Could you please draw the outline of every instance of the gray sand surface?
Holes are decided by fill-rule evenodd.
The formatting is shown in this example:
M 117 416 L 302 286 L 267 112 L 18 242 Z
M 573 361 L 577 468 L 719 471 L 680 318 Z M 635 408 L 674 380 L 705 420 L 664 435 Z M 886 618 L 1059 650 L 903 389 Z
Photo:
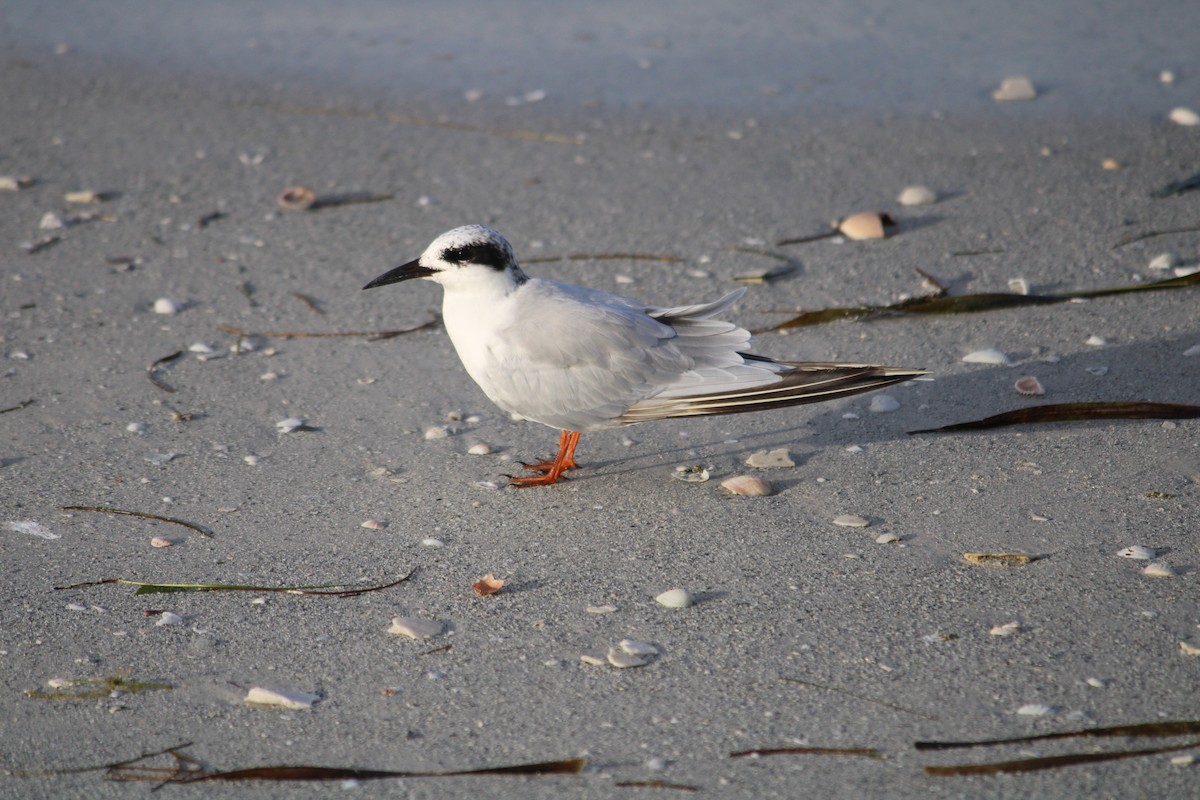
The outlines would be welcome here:
M 527 271 L 669 305 L 717 298 L 737 274 L 783 263 L 746 250 L 785 252 L 800 263 L 790 276 L 749 290 L 733 318 L 752 328 L 783 319 L 767 310 L 888 303 L 921 290 L 917 267 L 942 278 L 954 293 L 1004 291 L 1015 277 L 1046 293 L 1165 278 L 1147 265 L 1161 251 L 1200 266 L 1200 232 L 1177 233 L 1115 248 L 1129 234 L 1197 225 L 1200 192 L 1153 200 L 1148 192 L 1200 169 L 1200 132 L 1166 120 L 1176 105 L 1200 110 L 1199 4 L 1066 3 L 804 4 L 597 4 L 577 12 L 551 4 L 252 3 L 8 3 L 0 16 L 0 175 L 33 175 L 34 187 L 0 194 L 0 409 L 33 402 L 0 415 L 0 522 L 36 521 L 58 539 L 0 527 L 0 770 L 71 767 L 116 761 L 176 744 L 216 769 L 292 764 L 441 771 L 586 755 L 581 777 L 481 777 L 365 782 L 347 797 L 676 797 L 681 791 L 616 786 L 646 779 L 695 786 L 707 797 L 1192 797 L 1199 773 L 1160 755 L 1011 776 L 931 777 L 921 766 L 1181 744 L 1185 739 L 1052 742 L 940 753 L 915 752 L 917 739 L 995 738 L 1199 716 L 1200 663 L 1179 642 L 1200 646 L 1200 423 L 1194 420 L 1074 423 L 939 436 L 904 433 L 1045 402 L 1110 400 L 1200 403 L 1197 288 L 971 315 L 834 324 L 758 338 L 757 352 L 788 359 L 853 360 L 932 369 L 937 379 L 893 388 L 899 411 L 869 413 L 870 396 L 786 411 L 665 423 L 584 435 L 571 481 L 525 492 L 502 488 L 516 461 L 549 453 L 555 431 L 509 420 L 470 382 L 440 327 L 391 338 L 272 338 L 239 355 L 221 323 L 249 331 L 367 331 L 410 326 L 436 318 L 441 289 L 425 283 L 358 291 L 450 227 L 480 221 L 506 233 L 523 259 L 578 253 L 644 253 L 683 260 L 527 262 Z M 350 599 L 236 592 L 135 595 L 130 586 L 54 587 L 106 578 L 267 585 L 384 583 L 413 570 L 406 584 Z M 142 797 L 150 786 L 107 782 L 95 773 L 0 778 L 2 797 Z M 900 229 L 885 241 L 772 246 L 861 209 L 892 212 Z M 176 688 L 80 701 L 30 698 L 50 680 L 119 674 Z M 334 783 L 166 786 L 171 797 L 322 797 L 343 791 Z M 578 658 L 627 638 L 653 642 L 662 653 L 640 670 L 587 666 Z M 293 183 L 325 195 L 394 194 L 391 200 L 288 213 L 275 197 Z M 248 708 L 240 702 L 251 685 L 321 694 L 311 711 Z M 885 758 L 803 755 L 729 758 L 731 751 L 800 745 L 878 749 Z M 443 620 L 447 633 L 423 643 L 387 635 L 395 615 Z M 777 489 L 770 498 L 729 497 L 716 484 L 737 473 L 761 474 Z M 173 524 L 60 508 L 76 504 L 173 516 L 211 529 L 210 539 Z M 990 92 L 1008 75 L 1028 75 L 1040 92 L 1034 102 L 994 103 Z M 1018 552 L 1040 557 L 1027 567 L 994 570 L 965 563 L 963 552 Z M 1118 549 L 1150 545 L 1179 575 L 1147 578 Z M 742 464 L 753 451 L 789 447 L 797 467 L 755 471 Z M 173 394 L 147 380 L 148 365 L 197 342 L 216 349 L 206 361 L 189 352 L 157 373 Z M 936 205 L 901 208 L 894 198 L 909 183 L 936 189 Z M 692 609 L 662 609 L 653 596 L 679 586 L 698 595 Z M 983 347 L 1004 350 L 1014 366 L 963 364 L 961 356 Z M 54 232 L 38 229 L 45 213 L 103 215 Z M 696 485 L 671 479 L 675 465 L 706 465 L 714 480 Z M 500 595 L 476 598 L 470 584 L 489 571 L 508 582 Z M 98 206 L 69 205 L 63 193 L 87 188 L 110 195 Z M 1046 397 L 1021 398 L 1011 385 L 1036 374 Z M 871 520 L 866 530 L 831 525 L 844 512 Z M 31 255 L 20 245 L 53 233 L 62 240 Z M 508 131 L 584 137 L 577 143 L 511 136 Z M 159 297 L 184 304 L 175 316 L 152 313 Z M 276 432 L 285 417 L 301 417 L 311 430 Z M 155 626 L 161 609 L 183 616 L 183 625 Z M 1024 630 L 1003 638 L 988 629 L 1013 620 Z M 1027 703 L 1053 707 L 1047 716 L 1017 715 Z M 454 412 L 453 435 L 426 440 Z M 481 441 L 499 454 L 467 455 Z

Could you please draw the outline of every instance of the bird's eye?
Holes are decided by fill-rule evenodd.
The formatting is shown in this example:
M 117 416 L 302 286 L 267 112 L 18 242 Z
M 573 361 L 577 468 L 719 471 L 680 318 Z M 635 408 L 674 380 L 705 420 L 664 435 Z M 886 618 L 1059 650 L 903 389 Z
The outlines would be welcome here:
M 443 252 L 441 257 L 444 261 L 455 264 L 468 263 L 492 267 L 497 270 L 505 269 L 509 261 L 507 254 L 500 248 L 494 244 L 488 243 L 475 243 L 447 249 Z

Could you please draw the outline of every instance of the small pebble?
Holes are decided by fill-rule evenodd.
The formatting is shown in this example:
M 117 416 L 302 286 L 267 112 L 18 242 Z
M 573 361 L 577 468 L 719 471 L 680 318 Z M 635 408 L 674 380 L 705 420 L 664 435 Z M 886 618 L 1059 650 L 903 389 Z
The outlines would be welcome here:
M 494 449 L 491 445 L 484 443 L 477 443 L 470 447 L 467 452 L 472 455 L 488 455 L 494 453 Z
M 666 759 L 659 757 L 655 757 L 647 760 L 644 766 L 648 771 L 659 772 L 663 771 L 667 768 L 668 764 Z
M 388 633 L 403 636 L 414 639 L 428 639 L 441 633 L 444 629 L 444 625 L 440 622 L 416 618 L 398 616 L 393 618 Z
M 788 448 L 778 448 L 780 449 L 758 451 L 750 455 L 745 462 L 747 466 L 755 468 L 788 468 L 795 467 L 795 463 L 791 458 Z
M 157 548 L 162 548 L 171 547 L 174 543 L 169 539 L 156 536 L 151 539 L 150 542 L 151 546 Z
M 1151 562 L 1142 569 L 1142 574 L 1152 577 L 1172 577 L 1177 574 L 1176 570 L 1169 565 L 1161 562 Z
M 162 315 L 172 315 L 177 313 L 182 310 L 183 306 L 175 301 L 166 297 L 155 300 L 153 307 L 153 312 Z
M 893 533 L 885 533 L 875 537 L 875 542 L 881 544 L 890 544 L 900 542 L 903 538 Z
M 1174 83 L 1176 79 L 1175 73 L 1171 70 L 1162 70 L 1159 75 L 1159 81 L 1165 85 L 1170 85 Z
M 925 186 L 921 185 L 913 185 L 903 189 L 897 199 L 900 204 L 906 206 L 912 206 L 934 204 L 937 200 L 937 196 L 932 190 Z
M 1112 171 L 1120 170 L 1122 167 L 1121 163 L 1117 160 L 1112 158 L 1104 158 L 1101 163 L 1102 169 Z
M 1037 93 L 1031 82 L 1027 77 L 1006 77 L 1000 85 L 992 94 L 994 100 L 999 102 L 1014 101 L 1031 101 L 1037 97 Z
M 885 413 L 894 411 L 900 409 L 900 404 L 894 397 L 884 394 L 877 394 L 872 399 L 869 405 L 868 410 L 874 413 Z
M 248 692 L 244 702 L 249 705 L 272 707 L 293 710 L 300 710 L 309 709 L 320 698 L 320 694 L 302 692 L 268 689 L 260 687 L 253 687 Z
M 1134 545 L 1122 549 L 1117 552 L 1118 556 L 1131 559 L 1140 560 L 1149 560 L 1154 558 L 1157 552 L 1154 548 L 1138 545 Z
M 617 610 L 616 606 L 610 605 L 590 606 L 585 608 L 586 613 L 599 615 L 615 613 Z
M 1183 107 L 1175 107 L 1169 114 L 1169 119 L 1179 125 L 1190 127 L 1200 124 L 1200 114 L 1189 108 Z
M 973 363 L 1011 366 L 1011 362 L 1008 356 L 999 350 L 989 348 L 981 350 L 974 351 L 962 357 L 962 361 L 966 363 Z
M 1108 684 L 1106 680 L 1094 677 L 1088 677 L 1085 682 L 1090 686 L 1094 688 L 1106 688 Z
M 306 423 L 303 419 L 295 417 L 290 417 L 274 423 L 279 431 L 279 432 L 285 434 L 293 432 L 303 427 Z
M 676 588 L 664 592 L 656 596 L 655 601 L 660 605 L 670 608 L 687 608 L 693 606 L 695 601 L 693 596 L 688 590 L 681 588 Z
M 832 521 L 834 525 L 841 527 L 864 528 L 870 526 L 870 521 L 858 515 L 852 514 L 843 514 L 834 518 Z
M 721 482 L 721 488 L 735 495 L 744 496 L 769 496 L 772 492 L 771 484 L 765 480 L 751 475 L 741 475 L 728 478 Z
M 379 519 L 369 519 L 360 523 L 360 527 L 373 530 L 380 530 L 386 528 L 388 525 L 388 521 Z

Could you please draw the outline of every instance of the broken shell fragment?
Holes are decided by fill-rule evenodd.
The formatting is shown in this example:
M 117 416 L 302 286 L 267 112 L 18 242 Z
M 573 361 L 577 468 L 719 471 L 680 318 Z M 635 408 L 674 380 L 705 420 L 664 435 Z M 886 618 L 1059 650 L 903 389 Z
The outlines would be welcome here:
M 855 514 L 843 514 L 836 517 L 832 520 L 833 524 L 840 527 L 863 528 L 870 526 L 870 521 L 863 517 Z
M 487 575 L 475 582 L 472 586 L 475 593 L 480 596 L 488 596 L 496 594 L 502 589 L 505 584 L 504 580 L 495 578 L 492 573 L 488 573 Z
M 269 689 L 258 687 L 252 687 L 248 692 L 244 702 L 248 705 L 281 708 L 291 710 L 302 710 L 311 708 L 313 704 L 321 698 L 319 694 L 303 692 Z
M 770 482 L 758 477 L 747 475 L 729 477 L 720 483 L 721 488 L 735 495 L 742 496 L 768 496 L 773 492 Z
M 647 659 L 637 655 L 628 653 L 617 647 L 612 647 L 607 652 L 606 659 L 609 664 L 614 667 L 620 669 L 640 667 L 644 666 L 648 663 Z
M 872 399 L 867 410 L 874 413 L 885 413 L 894 411 L 900 409 L 900 403 L 894 397 L 884 394 L 876 394 Z
M 658 604 L 668 608 L 688 608 L 695 604 L 694 597 L 688 590 L 681 588 L 676 588 L 661 593 L 654 598 Z
M 276 427 L 280 433 L 287 434 L 304 427 L 305 423 L 303 419 L 295 417 L 289 417 L 275 423 Z
M 292 186 L 284 189 L 277 198 L 278 205 L 287 210 L 301 211 L 310 209 L 316 201 L 316 193 L 311 189 L 304 186 Z
M 885 533 L 875 537 L 875 542 L 881 544 L 890 544 L 899 542 L 903 539 L 899 535 L 892 533 Z
M 1045 390 L 1036 377 L 1032 376 L 1025 376 L 1015 381 L 1014 388 L 1018 394 L 1026 396 L 1040 396 L 1045 394 Z
M 395 635 L 405 636 L 414 639 L 427 639 L 440 634 L 445 627 L 441 622 L 409 617 L 394 617 L 388 632 Z
M 1200 656 L 1200 647 L 1192 644 L 1186 641 L 1179 641 L 1181 651 L 1184 655 L 1195 656 Z
M 1019 622 L 1014 621 L 992 627 L 989 631 L 989 634 L 995 636 L 1010 636 L 1020 632 L 1022 628 Z
M 71 191 L 64 194 L 64 200 L 69 203 L 90 204 L 98 203 L 104 200 L 105 196 L 102 193 L 93 191 Z
M 618 609 L 616 607 L 610 604 L 595 606 L 588 606 L 584 609 L 586 613 L 599 615 L 615 613 Z
M 1176 266 L 1179 262 L 1178 256 L 1171 252 L 1164 252 L 1154 257 L 1148 264 L 1148 268 L 1152 270 L 1167 270 Z
M 937 196 L 932 190 L 925 186 L 921 185 L 909 186 L 902 190 L 897 200 L 901 205 L 910 206 L 934 204 L 937 200 Z
M 896 226 L 894 219 L 888 214 L 876 212 L 861 212 L 849 216 L 841 220 L 836 226 L 837 231 L 851 240 L 858 240 L 881 239 L 885 238 L 885 229 Z
M 594 653 L 582 653 L 580 656 L 580 661 L 591 666 L 601 666 L 608 662 L 605 655 L 598 655 Z
M 698 483 L 709 481 L 709 472 L 703 466 L 697 465 L 677 465 L 671 477 L 681 481 Z
M 13 176 L 0 176 L 0 191 L 16 191 L 31 187 L 35 182 L 32 177 L 24 176 L 17 177 Z
M 645 642 L 629 639 L 625 639 L 618 643 L 618 648 L 623 652 L 633 655 L 644 656 L 653 656 L 658 655 L 659 651 L 655 645 Z
M 1154 558 L 1157 552 L 1154 548 L 1138 545 L 1134 545 L 1122 549 L 1117 552 L 1118 556 L 1131 559 L 1140 560 L 1149 560 Z
M 1095 335 L 1091 335 L 1085 342 L 1086 345 L 1097 347 L 1105 346 L 1109 343 L 1105 338 Z
M 1182 107 L 1176 107 L 1168 115 L 1170 120 L 1182 126 L 1192 127 L 1200 124 L 1200 114 L 1190 108 Z
M 1009 366 L 1011 362 L 1008 356 L 999 350 L 991 348 L 970 352 L 962 358 L 962 362 L 969 363 L 988 364 Z
M 1169 565 L 1162 562 L 1151 562 L 1142 569 L 1142 574 L 1152 577 L 1172 577 L 1177 574 L 1176 570 Z
M 1035 559 L 1027 554 L 1007 553 L 964 553 L 963 558 L 973 564 L 981 566 L 998 567 L 1024 566 L 1030 563 Z
M 998 102 L 1015 101 L 1032 101 L 1038 96 L 1035 89 L 1028 77 L 1018 76 L 1005 78 L 1000 85 L 992 94 L 994 100 Z
M 360 527 L 373 530 L 380 530 L 386 528 L 388 525 L 388 521 L 379 519 L 368 519 L 360 524 Z
M 786 468 L 795 467 L 795 463 L 791 458 L 788 448 L 778 448 L 780 449 L 758 451 L 750 455 L 745 462 L 747 466 L 755 468 Z
M 1027 704 L 1020 707 L 1016 710 L 1016 714 L 1024 716 L 1041 716 L 1050 715 L 1056 713 L 1056 707 L 1045 704 Z
M 183 617 L 171 611 L 163 611 L 160 616 L 159 620 L 156 621 L 155 625 L 159 627 L 179 625 L 183 623 L 184 621 Z

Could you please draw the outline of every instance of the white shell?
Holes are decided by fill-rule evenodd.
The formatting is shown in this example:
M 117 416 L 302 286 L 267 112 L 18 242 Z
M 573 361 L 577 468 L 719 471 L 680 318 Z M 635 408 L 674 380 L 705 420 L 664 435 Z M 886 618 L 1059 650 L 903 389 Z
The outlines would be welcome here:
M 937 196 L 932 190 L 925 186 L 921 185 L 913 185 L 903 189 L 897 199 L 900 204 L 905 206 L 926 205 L 935 203 L 937 200 Z
M 1015 621 L 1014 621 L 991 627 L 988 634 L 1002 637 L 1014 635 L 1022 630 L 1020 623 Z
M 1094 688 L 1106 688 L 1109 682 L 1100 678 L 1092 677 L 1088 677 L 1085 681 L 1088 685 Z
M 1138 545 L 1134 545 L 1122 549 L 1117 552 L 1118 556 L 1131 559 L 1142 560 L 1149 560 L 1154 558 L 1157 552 L 1154 548 Z
M 671 477 L 681 481 L 698 483 L 708 481 L 710 476 L 708 470 L 702 466 L 696 465 L 691 466 L 685 465 L 677 465 Z
M 249 690 L 245 699 L 246 704 L 251 705 L 273 707 L 294 710 L 310 709 L 317 700 L 321 699 L 319 694 L 254 687 Z
M 442 547 L 446 543 L 439 539 L 431 537 L 426 537 L 421 540 L 421 545 L 428 547 Z
M 132 422 L 126 425 L 126 431 L 133 433 L 142 434 L 146 432 L 147 428 L 146 424 L 142 422 Z
M 610 604 L 595 606 L 587 606 L 585 609 L 586 613 L 599 615 L 615 613 L 618 609 L 616 607 Z
M 1036 91 L 1029 79 L 1022 76 L 1005 78 L 1000 85 L 992 94 L 994 100 L 999 102 L 1012 101 L 1030 101 L 1037 97 Z
M 1184 655 L 1195 656 L 1200 656 L 1200 647 L 1192 644 L 1186 641 L 1179 641 L 1181 651 Z
M 446 426 L 435 426 L 426 429 L 423 434 L 423 438 L 427 441 L 443 439 L 448 437 L 450 432 Z
M 1045 704 L 1027 704 L 1020 707 L 1016 710 L 1016 714 L 1024 716 L 1042 716 L 1056 713 L 1055 707 Z
M 373 519 L 368 519 L 360 524 L 360 527 L 373 530 L 380 530 L 385 528 L 389 525 L 387 520 Z
M 166 297 L 155 300 L 153 307 L 154 313 L 162 315 L 170 315 L 175 314 L 182 310 L 182 305 L 171 299 Z
M 17 521 L 8 521 L 4 522 L 2 527 L 6 530 L 30 535 L 48 540 L 54 540 L 62 537 L 58 534 L 54 533 L 37 522 L 29 520 L 19 520 Z
M 1175 766 L 1190 766 L 1196 763 L 1197 757 L 1191 754 L 1185 754 L 1172 757 L 1169 762 Z
M 414 639 L 428 639 L 441 633 L 444 628 L 443 622 L 407 617 L 394 617 L 388 633 L 408 637 Z
M 892 533 L 885 533 L 875 537 L 875 542 L 881 544 L 888 544 L 900 542 L 901 538 L 900 536 Z
M 966 363 L 973 363 L 999 365 L 1003 365 L 1007 366 L 1011 364 L 1009 357 L 1002 352 L 996 349 L 991 348 L 974 351 L 962 357 L 962 361 Z
M 305 421 L 302 418 L 291 417 L 275 422 L 275 424 L 280 433 L 290 433 L 305 425 Z
M 1110 369 L 1106 366 L 1093 366 L 1085 368 L 1088 373 L 1098 377 L 1106 375 Z
M 868 527 L 871 523 L 866 519 L 856 514 L 843 514 L 834 518 L 832 521 L 834 525 L 842 527 L 863 528 Z
M 648 662 L 646 659 L 638 655 L 628 653 L 616 647 L 608 649 L 606 658 L 607 662 L 612 666 L 619 669 L 630 668 L 645 666 Z
M 1152 270 L 1167 270 L 1173 268 L 1179 263 L 1177 255 L 1171 252 L 1164 252 L 1154 257 L 1148 264 L 1148 268 Z
M 653 656 L 659 653 L 658 648 L 652 644 L 636 640 L 628 639 L 623 639 L 617 646 L 622 652 L 633 655 L 644 656 Z
M 182 616 L 170 611 L 163 611 L 159 619 L 155 624 L 157 626 L 170 626 L 183 624 L 184 620 Z
M 1189 348 L 1182 353 L 1183 356 L 1188 357 L 1200 355 L 1200 343 Z
M 1015 278 L 1007 280 L 1007 285 L 1010 291 L 1018 294 L 1025 295 L 1029 295 L 1029 284 L 1025 278 Z
M 791 458 L 787 448 L 778 448 L 780 449 L 758 451 L 750 455 L 745 462 L 747 466 L 755 468 L 786 468 L 795 467 L 795 463 Z
M 876 394 L 871 401 L 868 410 L 875 413 L 885 413 L 894 411 L 900 409 L 900 404 L 894 397 L 884 394 Z
M 601 666 L 608 663 L 607 659 L 605 655 L 599 655 L 592 653 L 582 653 L 580 656 L 580 661 L 591 666 Z
M 1142 569 L 1142 574 L 1152 577 L 1172 577 L 1177 574 L 1174 568 L 1167 564 L 1160 562 L 1151 562 Z
M 670 608 L 688 608 L 695 604 L 694 597 L 690 592 L 682 588 L 676 588 L 664 592 L 656 596 L 655 601 L 660 605 Z
M 188 349 L 191 352 L 201 354 L 213 354 L 216 352 L 214 348 L 206 343 L 202 342 L 197 342 L 190 345 Z
M 1177 124 L 1190 127 L 1200 124 L 1200 114 L 1189 108 L 1183 107 L 1175 107 L 1169 114 L 1169 119 Z
M 157 548 L 164 548 L 172 546 L 173 544 L 172 540 L 162 537 L 155 536 L 150 541 L 151 546 Z
M 475 455 L 488 455 L 495 452 L 492 446 L 486 443 L 477 443 L 468 448 L 468 454 Z
M 772 492 L 771 484 L 764 479 L 748 475 L 741 475 L 728 478 L 721 482 L 721 488 L 735 495 L 744 496 L 769 496 Z
M 1106 346 L 1109 342 L 1104 338 L 1096 335 L 1091 335 L 1085 342 L 1086 345 L 1096 347 Z

